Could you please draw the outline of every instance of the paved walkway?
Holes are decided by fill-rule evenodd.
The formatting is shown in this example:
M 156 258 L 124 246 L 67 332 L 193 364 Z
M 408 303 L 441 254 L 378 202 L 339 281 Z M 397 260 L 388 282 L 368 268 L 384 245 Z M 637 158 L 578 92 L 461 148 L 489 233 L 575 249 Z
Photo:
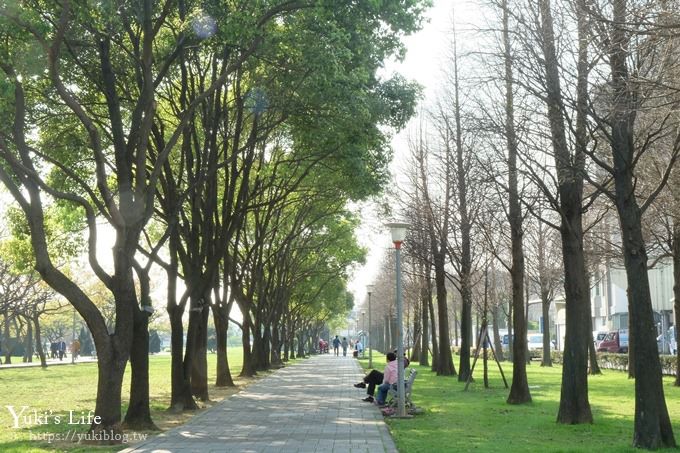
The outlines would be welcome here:
M 352 384 L 360 381 L 363 372 L 354 358 L 323 354 L 295 363 L 251 384 L 244 390 L 206 411 L 190 419 L 188 423 L 128 449 L 124 453 L 234 452 L 253 453 L 371 452 L 397 452 L 395 446 L 378 408 L 372 404 L 361 401 L 366 390 L 354 388 Z

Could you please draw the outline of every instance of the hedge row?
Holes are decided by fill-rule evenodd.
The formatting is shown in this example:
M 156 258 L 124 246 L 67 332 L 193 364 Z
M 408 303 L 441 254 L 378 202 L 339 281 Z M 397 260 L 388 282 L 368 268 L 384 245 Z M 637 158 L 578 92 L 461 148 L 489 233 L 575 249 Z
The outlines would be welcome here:
M 628 354 L 598 352 L 597 355 L 599 367 L 605 369 L 613 369 L 623 371 L 628 371 Z M 665 375 L 675 376 L 676 373 L 677 357 L 672 355 L 659 355 L 662 368 L 662 373 Z M 562 352 L 555 351 L 551 353 L 552 362 L 557 364 L 562 363 Z

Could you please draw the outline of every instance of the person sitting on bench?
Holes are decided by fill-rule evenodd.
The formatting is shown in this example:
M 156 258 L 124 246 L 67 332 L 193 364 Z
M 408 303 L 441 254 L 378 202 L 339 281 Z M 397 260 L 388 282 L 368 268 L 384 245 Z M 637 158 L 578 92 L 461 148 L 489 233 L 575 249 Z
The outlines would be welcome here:
M 367 397 L 362 400 L 368 402 L 373 402 L 375 394 L 375 387 L 383 383 L 384 379 L 384 373 L 374 369 L 369 372 L 362 380 L 361 382 L 354 384 L 354 387 L 359 388 L 367 388 Z M 408 367 L 410 363 L 408 359 L 404 356 L 404 368 Z M 395 370 L 397 365 L 396 360 L 396 349 L 393 353 L 388 353 L 388 358 L 390 354 L 394 354 Z
M 375 404 L 383 406 L 385 403 L 388 392 L 392 385 L 397 383 L 398 370 L 397 369 L 398 366 L 396 353 L 387 353 L 387 364 L 385 367 L 383 374 L 383 382 L 378 387 L 378 393 L 375 399 Z

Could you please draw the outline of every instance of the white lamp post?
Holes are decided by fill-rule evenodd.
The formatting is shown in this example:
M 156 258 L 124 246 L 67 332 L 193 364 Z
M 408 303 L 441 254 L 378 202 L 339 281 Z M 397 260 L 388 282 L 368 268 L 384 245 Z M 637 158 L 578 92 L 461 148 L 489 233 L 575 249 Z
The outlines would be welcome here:
M 367 285 L 368 301 L 368 344 L 365 346 L 369 348 L 369 363 L 368 365 L 370 370 L 372 367 L 372 350 L 371 339 L 372 337 L 370 333 L 371 323 L 371 296 L 375 289 L 375 285 Z
M 401 245 L 405 239 L 407 230 L 410 225 L 406 223 L 393 222 L 385 225 L 390 228 L 392 240 L 395 246 L 396 268 L 396 299 L 397 321 L 397 330 L 398 334 L 397 343 L 397 350 L 398 372 L 397 383 L 398 405 L 398 417 L 406 417 L 404 395 L 405 397 L 404 376 L 404 357 L 402 307 L 401 268 L 400 253 Z

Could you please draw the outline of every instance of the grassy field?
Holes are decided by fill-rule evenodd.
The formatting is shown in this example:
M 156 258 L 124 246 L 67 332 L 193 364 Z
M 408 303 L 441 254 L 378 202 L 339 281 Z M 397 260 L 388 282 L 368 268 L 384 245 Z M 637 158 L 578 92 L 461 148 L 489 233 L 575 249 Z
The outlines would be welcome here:
M 553 452 L 635 452 L 631 447 L 633 416 L 633 381 L 624 373 L 606 370 L 604 375 L 590 378 L 590 397 L 595 423 L 591 425 L 566 426 L 555 423 L 560 391 L 561 367 L 543 368 L 535 361 L 528 369 L 533 404 L 512 407 L 504 402 L 508 393 L 494 364 L 490 363 L 490 389 L 483 388 L 480 362 L 475 372 L 476 380 L 465 393 L 456 378 L 438 377 L 426 367 L 415 366 L 420 371 L 415 383 L 413 400 L 425 412 L 409 420 L 387 419 L 399 450 L 406 453 L 455 451 L 506 452 L 548 451 Z M 92 445 L 83 446 L 68 440 L 47 439 L 51 436 L 71 436 L 87 431 L 87 425 L 70 425 L 66 423 L 70 411 L 77 415 L 84 415 L 95 406 L 96 365 L 84 364 L 53 366 L 45 370 L 38 368 L 0 370 L 0 452 L 41 452 L 52 451 L 89 452 L 96 449 Z M 161 429 L 165 430 L 182 423 L 192 415 L 168 413 L 170 385 L 170 357 L 166 355 L 150 357 L 151 403 L 154 420 Z M 680 440 L 680 388 L 672 387 L 672 378 L 664 378 L 665 393 L 676 436 Z M 41 415 L 48 413 L 52 419 L 45 425 L 28 424 L 21 420 L 18 428 L 14 427 L 8 404 L 20 410 L 21 406 L 28 406 L 31 417 L 34 409 Z M 239 373 L 242 359 L 239 349 L 235 348 L 230 351 L 230 364 L 234 377 Z M 214 402 L 234 393 L 237 389 L 218 389 L 210 385 L 211 398 Z M 380 369 L 384 363 L 384 356 L 374 353 L 374 365 Z M 210 380 L 214 378 L 214 356 L 209 356 Z M 502 363 L 507 378 L 512 376 L 512 364 Z M 117 447 L 97 447 L 96 451 L 106 452 L 121 450 Z M 129 380 L 124 387 L 124 401 L 128 390 Z M 243 380 L 236 380 L 239 387 L 248 383 Z M 61 423 L 55 423 L 56 416 L 61 416 Z M 148 433 L 128 433 L 129 436 Z M 367 358 L 361 363 L 367 366 Z
M 478 363 L 474 373 L 475 382 L 464 392 L 464 384 L 451 377 L 438 377 L 427 367 L 415 366 L 419 372 L 414 385 L 413 400 L 425 412 L 410 419 L 386 419 L 400 452 L 408 453 L 449 451 L 502 452 L 633 452 L 638 450 L 631 448 L 634 411 L 634 381 L 629 379 L 626 373 L 604 370 L 603 376 L 592 376 L 589 381 L 589 396 L 594 418 L 593 425 L 562 425 L 555 422 L 560 398 L 561 367 L 540 367 L 537 361 L 528 367 L 528 377 L 533 403 L 514 407 L 505 403 L 508 394 L 495 363 L 489 362 L 490 389 L 484 389 L 481 362 Z M 664 378 L 664 390 L 676 438 L 680 442 L 680 388 L 673 387 L 673 378 Z M 512 375 L 512 364 L 502 362 L 504 372 L 509 381 Z M 384 365 L 384 356 L 374 356 L 374 365 L 380 368 Z M 366 367 L 367 361 L 362 359 L 362 364 Z
M 70 439 L 87 431 L 88 424 L 69 424 L 69 411 L 73 411 L 75 422 L 82 416 L 87 417 L 88 411 L 93 410 L 95 405 L 97 368 L 95 363 L 82 363 L 74 365 L 51 366 L 44 370 L 39 368 L 0 369 L 0 452 L 41 452 L 50 451 L 89 452 L 96 449 L 92 445 L 82 446 Z M 199 412 L 178 414 L 167 411 L 170 399 L 170 355 L 156 355 L 150 357 L 151 406 L 153 419 L 160 429 L 165 430 L 182 423 Z M 206 408 L 239 390 L 234 388 L 217 388 L 213 385 L 215 373 L 215 355 L 209 355 L 208 359 L 211 402 L 200 405 Z M 229 348 L 229 361 L 231 371 L 238 387 L 247 384 L 248 380 L 237 378 L 242 364 L 242 352 L 240 348 Z M 40 417 L 46 416 L 49 423 L 41 425 L 20 418 L 18 427 L 14 427 L 14 419 L 7 406 L 13 406 L 16 413 L 20 412 L 22 406 L 30 407 L 23 413 L 34 419 L 34 409 Z M 123 402 L 127 401 L 129 389 L 129 369 L 123 387 Z M 106 452 L 119 450 L 123 447 L 97 447 L 96 451 Z M 130 439 L 147 433 L 126 432 Z

